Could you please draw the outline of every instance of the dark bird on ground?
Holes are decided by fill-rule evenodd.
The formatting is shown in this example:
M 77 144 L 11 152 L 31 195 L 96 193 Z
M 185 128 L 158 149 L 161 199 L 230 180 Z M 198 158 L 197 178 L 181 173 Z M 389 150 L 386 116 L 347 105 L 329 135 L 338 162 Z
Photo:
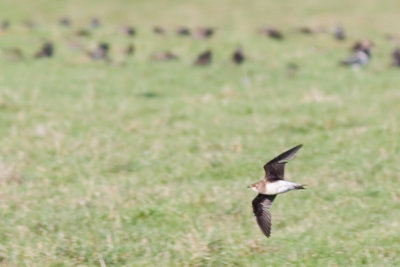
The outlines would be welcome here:
M 10 27 L 10 23 L 9 20 L 3 20 L 1 23 L 1 28 L 2 30 L 6 30 Z
M 242 48 L 237 48 L 234 52 L 232 56 L 232 60 L 234 63 L 239 65 L 240 64 L 244 62 L 245 58 L 245 56 L 243 52 Z
M 76 32 L 76 36 L 83 37 L 90 37 L 91 35 L 91 31 L 87 29 L 83 28 L 79 29 Z
M 40 50 L 33 56 L 36 58 L 48 58 L 53 56 L 54 52 L 54 47 L 52 43 L 50 42 L 45 42 L 42 46 Z
M 95 17 L 91 19 L 90 26 L 93 28 L 99 28 L 101 25 L 100 19 L 96 17 Z
M 352 66 L 356 67 L 363 66 L 368 64 L 371 58 L 371 49 L 373 45 L 371 41 L 367 40 L 363 40 L 355 43 L 352 48 L 353 53 L 348 59 L 341 61 L 341 65 L 346 66 Z
M 71 23 L 69 18 L 65 17 L 64 17 L 59 20 L 59 24 L 62 26 L 67 27 L 71 26 Z
M 125 48 L 124 53 L 126 56 L 129 56 L 134 54 L 135 48 L 133 44 L 130 44 Z
M 212 54 L 211 50 L 207 50 L 198 55 L 198 56 L 194 64 L 197 65 L 207 65 L 211 64 L 212 60 Z
M 181 27 L 178 27 L 176 31 L 178 35 L 183 36 L 189 36 L 191 33 L 189 28 L 183 26 L 179 26 Z
M 352 51 L 355 52 L 361 50 L 365 50 L 369 49 L 369 50 L 373 47 L 373 43 L 369 40 L 361 40 L 363 41 L 359 41 L 355 42 L 351 48 Z
M 260 32 L 262 35 L 267 36 L 271 38 L 279 40 L 283 39 L 283 34 L 277 29 L 269 27 L 268 27 L 260 29 Z
M 132 26 L 126 26 L 122 28 L 122 31 L 125 35 L 130 36 L 134 36 L 136 33 L 136 29 Z
M 277 194 L 282 194 L 292 190 L 304 189 L 305 185 L 287 181 L 284 180 L 284 168 L 287 161 L 293 158 L 296 153 L 303 145 L 299 145 L 279 155 L 264 165 L 265 175 L 264 179 L 253 184 L 247 187 L 252 189 L 258 193 L 252 202 L 253 211 L 259 226 L 265 236 L 270 237 L 271 231 L 271 214 L 269 210 Z
M 165 51 L 161 52 L 158 52 L 154 53 L 151 57 L 152 60 L 157 61 L 166 61 L 175 60 L 179 58 L 178 56 L 173 53 L 169 51 Z
M 396 48 L 392 53 L 392 64 L 390 64 L 394 67 L 400 67 L 400 49 L 398 48 Z
M 153 28 L 153 32 L 156 34 L 163 35 L 165 33 L 165 29 L 160 26 L 154 26 Z
M 303 26 L 298 28 L 298 32 L 305 34 L 308 34 L 309 35 L 317 33 L 317 30 L 314 29 L 310 27 L 306 26 Z
M 334 35 L 335 39 L 336 39 L 340 41 L 345 40 L 346 38 L 345 32 L 343 27 L 341 26 L 336 26 L 334 30 Z
M 96 60 L 104 60 L 108 61 L 109 59 L 109 53 L 110 47 L 108 43 L 105 43 L 103 42 L 98 44 L 97 48 L 92 51 L 89 51 L 87 52 L 91 59 Z
M 210 38 L 214 35 L 215 29 L 210 27 L 202 27 L 197 29 L 194 34 L 194 37 L 198 39 L 206 39 Z

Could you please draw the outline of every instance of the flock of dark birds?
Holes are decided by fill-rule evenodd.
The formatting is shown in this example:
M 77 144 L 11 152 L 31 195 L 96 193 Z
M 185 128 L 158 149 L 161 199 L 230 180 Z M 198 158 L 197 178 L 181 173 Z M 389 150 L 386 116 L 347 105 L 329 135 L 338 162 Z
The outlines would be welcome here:
M 373 47 L 373 42 L 369 40 L 356 41 L 351 48 L 352 53 L 350 57 L 340 62 L 340 65 L 347 66 L 363 66 L 368 64 L 371 59 L 371 51 Z M 79 43 L 70 43 L 71 48 L 83 50 L 87 57 L 95 61 L 100 61 L 111 62 L 110 55 L 111 44 L 105 42 L 100 42 L 95 49 L 89 50 Z M 207 39 L 211 38 L 215 35 L 216 29 L 211 27 L 204 27 L 193 30 L 187 27 L 180 26 L 174 32 L 179 36 L 191 36 L 197 39 Z M 35 58 L 52 58 L 55 54 L 55 43 L 46 40 L 33 56 Z M 98 18 L 93 18 L 88 27 L 78 29 L 73 34 L 78 37 L 90 37 L 96 28 L 100 28 L 102 24 Z M 213 52 L 209 49 L 200 53 L 194 61 L 194 65 L 204 66 L 212 64 Z M 167 61 L 180 59 L 178 55 L 170 51 L 159 51 L 150 56 L 153 61 Z M 259 30 L 259 34 L 276 40 L 284 40 L 284 35 L 280 30 L 270 27 L 266 27 Z M 25 58 L 21 49 L 17 47 L 3 49 L 2 54 L 7 58 L 14 61 L 21 60 Z M 246 58 L 244 50 L 240 47 L 232 52 L 231 61 L 238 65 L 245 63 Z M 343 27 L 337 26 L 332 33 L 333 37 L 340 42 L 347 39 L 346 35 Z M 400 67 L 400 48 L 395 48 L 391 55 L 391 66 Z M 312 35 L 317 34 L 322 31 L 308 27 L 301 27 L 296 29 L 300 34 Z M 125 26 L 121 28 L 121 33 L 129 37 L 135 36 L 137 32 L 135 27 L 131 26 Z M 3 20 L 0 25 L 0 35 L 8 31 L 12 24 L 7 20 Z M 135 54 L 135 46 L 131 43 L 123 50 L 123 54 L 127 57 Z M 64 17 L 59 20 L 59 27 L 72 28 L 72 24 L 69 18 Z M 167 33 L 166 29 L 161 26 L 153 26 L 153 32 L 157 35 L 163 35 Z M 32 29 L 36 27 L 35 23 L 31 21 L 25 21 L 24 25 L 28 28 Z M 290 63 L 286 66 L 289 71 L 297 69 L 296 63 Z

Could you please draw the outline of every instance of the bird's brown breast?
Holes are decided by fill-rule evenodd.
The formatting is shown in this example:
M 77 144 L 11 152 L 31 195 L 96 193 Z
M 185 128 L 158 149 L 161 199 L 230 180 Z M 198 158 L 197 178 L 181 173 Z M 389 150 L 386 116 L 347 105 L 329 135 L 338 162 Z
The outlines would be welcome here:
M 266 187 L 267 181 L 263 180 L 260 181 L 254 184 L 255 187 L 259 193 L 264 194 L 266 193 Z

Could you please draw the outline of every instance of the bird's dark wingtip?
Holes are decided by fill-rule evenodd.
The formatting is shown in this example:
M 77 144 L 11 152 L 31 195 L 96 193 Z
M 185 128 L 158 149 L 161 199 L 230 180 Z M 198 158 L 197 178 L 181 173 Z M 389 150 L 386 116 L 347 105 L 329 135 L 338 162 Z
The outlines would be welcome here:
M 293 157 L 295 153 L 303 147 L 303 144 L 300 144 L 296 146 L 283 153 L 283 154 L 287 153 L 292 154 Z

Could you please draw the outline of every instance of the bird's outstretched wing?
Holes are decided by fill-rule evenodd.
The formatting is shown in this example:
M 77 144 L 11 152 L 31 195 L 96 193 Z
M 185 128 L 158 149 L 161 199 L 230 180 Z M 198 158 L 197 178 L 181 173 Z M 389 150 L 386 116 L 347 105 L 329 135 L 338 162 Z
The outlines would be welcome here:
M 286 164 L 288 160 L 292 159 L 296 153 L 302 146 L 303 145 L 299 145 L 281 154 L 265 164 L 264 166 L 265 174 L 265 179 L 271 182 L 284 179 L 284 172 L 285 164 Z
M 271 215 L 269 209 L 271 206 L 276 196 L 277 195 L 266 195 L 260 194 L 252 201 L 253 211 L 255 216 L 258 224 L 262 232 L 268 237 L 270 236 L 271 230 Z

